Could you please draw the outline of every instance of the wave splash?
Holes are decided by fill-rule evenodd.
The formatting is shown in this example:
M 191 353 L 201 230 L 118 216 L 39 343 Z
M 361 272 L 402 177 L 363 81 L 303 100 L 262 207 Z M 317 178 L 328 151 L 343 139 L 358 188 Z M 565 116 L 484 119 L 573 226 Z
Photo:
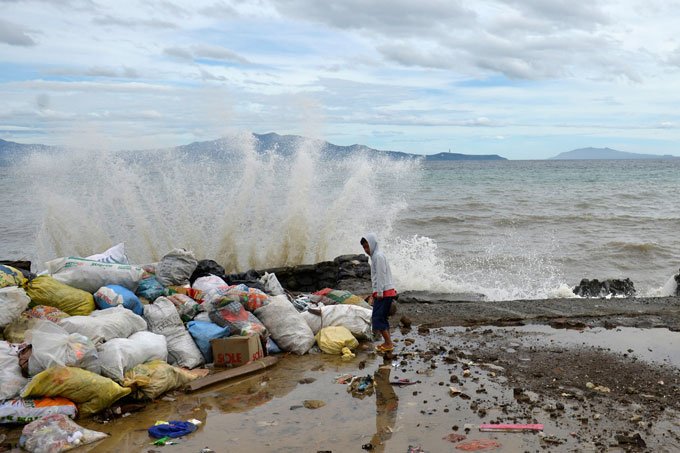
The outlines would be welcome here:
M 360 154 L 333 160 L 322 158 L 316 141 L 303 141 L 292 156 L 284 157 L 274 151 L 257 153 L 252 134 L 236 134 L 221 141 L 223 148 L 208 154 L 184 154 L 176 150 L 160 150 L 131 153 L 84 150 L 73 150 L 57 155 L 34 154 L 23 167 L 24 179 L 35 183 L 34 192 L 42 203 L 43 220 L 38 235 L 38 258 L 40 262 L 59 256 L 75 255 L 85 256 L 105 249 L 114 243 L 125 242 L 130 259 L 139 263 L 158 261 L 171 248 L 181 247 L 193 250 L 198 258 L 213 258 L 230 271 L 320 262 L 342 254 L 362 252 L 358 240 L 368 231 L 375 231 L 383 237 L 389 237 L 394 219 L 406 208 L 405 195 L 420 172 L 420 162 L 394 160 Z

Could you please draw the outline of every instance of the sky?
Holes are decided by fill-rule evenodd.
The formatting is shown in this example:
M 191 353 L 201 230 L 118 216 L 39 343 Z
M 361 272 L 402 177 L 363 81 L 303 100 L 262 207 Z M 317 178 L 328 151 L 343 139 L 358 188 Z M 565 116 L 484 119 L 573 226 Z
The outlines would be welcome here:
M 324 139 L 339 145 L 362 144 L 379 149 L 425 154 L 449 151 L 470 154 L 498 154 L 511 159 L 541 159 L 580 147 L 607 147 L 631 152 L 680 155 L 680 34 L 680 1 L 670 0 L 416 0 L 194 0 L 190 2 L 175 0 L 0 0 L 0 138 L 25 143 L 136 149 L 179 145 L 240 132 L 295 134 Z

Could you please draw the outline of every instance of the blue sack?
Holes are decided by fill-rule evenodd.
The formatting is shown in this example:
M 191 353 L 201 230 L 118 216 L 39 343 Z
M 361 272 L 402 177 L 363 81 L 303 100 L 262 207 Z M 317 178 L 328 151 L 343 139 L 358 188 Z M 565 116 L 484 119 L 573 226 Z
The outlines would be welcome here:
M 174 420 L 167 423 L 153 426 L 147 429 L 150 436 L 159 439 L 166 437 L 175 438 L 182 437 L 195 431 L 198 428 L 193 423 Z
M 133 292 L 126 288 L 119 285 L 106 285 L 97 290 L 94 295 L 94 299 L 96 304 L 99 309 L 107 309 L 122 305 L 136 314 L 142 316 L 143 314 L 143 306 L 140 300 Z
M 166 288 L 153 276 L 141 280 L 139 284 L 137 290 L 135 294 L 146 299 L 150 302 L 156 301 L 156 298 L 166 295 Z
M 202 354 L 206 363 L 212 363 L 213 361 L 212 348 L 210 342 L 212 339 L 229 337 L 231 333 L 229 327 L 222 327 L 212 322 L 200 321 L 190 321 L 187 325 L 188 330 Z

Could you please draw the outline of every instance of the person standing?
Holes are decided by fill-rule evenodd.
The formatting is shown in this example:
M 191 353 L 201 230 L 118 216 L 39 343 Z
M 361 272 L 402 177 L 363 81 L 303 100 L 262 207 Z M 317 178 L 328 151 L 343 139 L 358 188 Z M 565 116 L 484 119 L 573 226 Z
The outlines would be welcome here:
M 376 347 L 377 352 L 387 352 L 394 350 L 394 345 L 391 339 L 389 328 L 388 316 L 394 299 L 397 295 L 393 281 L 389 264 L 385 256 L 380 249 L 377 237 L 375 233 L 369 233 L 362 237 L 360 242 L 364 249 L 371 259 L 371 273 L 373 309 L 372 312 L 372 328 L 376 331 L 383 337 L 384 343 Z

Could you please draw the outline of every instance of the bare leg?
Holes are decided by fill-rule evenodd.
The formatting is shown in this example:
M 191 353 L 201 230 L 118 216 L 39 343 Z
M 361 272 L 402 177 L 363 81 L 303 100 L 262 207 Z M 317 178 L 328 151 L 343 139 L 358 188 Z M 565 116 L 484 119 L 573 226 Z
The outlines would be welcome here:
M 383 346 L 386 347 L 392 347 L 394 346 L 391 340 L 391 338 L 389 330 L 383 330 L 379 332 L 382 336 L 384 340 Z

